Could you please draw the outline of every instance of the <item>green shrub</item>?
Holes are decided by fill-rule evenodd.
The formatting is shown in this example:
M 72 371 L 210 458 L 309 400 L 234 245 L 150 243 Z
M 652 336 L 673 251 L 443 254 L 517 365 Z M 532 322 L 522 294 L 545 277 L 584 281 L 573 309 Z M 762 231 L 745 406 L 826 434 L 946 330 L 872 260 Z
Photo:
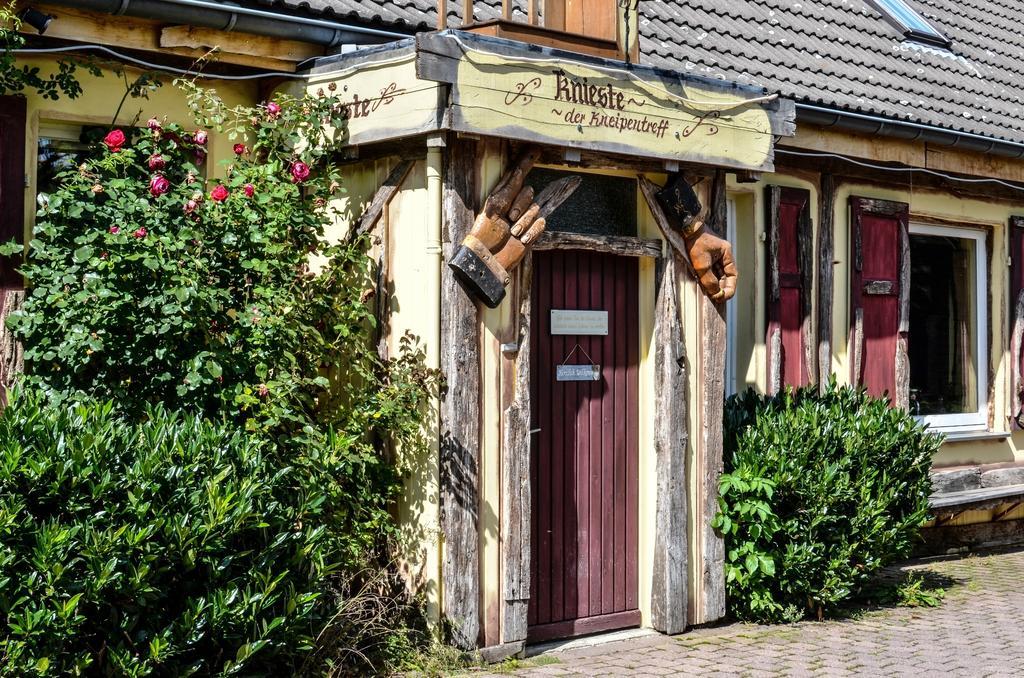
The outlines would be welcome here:
M 0 413 L 0 671 L 5 675 L 62 675 L 79 673 L 125 675 L 252 674 L 290 675 L 303 664 L 310 671 L 308 654 L 326 628 L 347 621 L 333 590 L 342 590 L 337 582 L 369 548 L 370 530 L 351 527 L 372 520 L 388 523 L 379 497 L 373 496 L 383 464 L 353 448 L 347 436 L 327 435 L 325 444 L 308 448 L 303 455 L 281 460 L 263 438 L 155 407 L 139 422 L 120 418 L 109 402 L 54 406 L 39 395 L 24 391 Z M 358 627 L 331 633 L 366 633 Z
M 720 483 L 720 511 L 712 524 L 725 535 L 727 594 L 730 613 L 741 620 L 792 621 L 812 613 L 820 616 L 850 598 L 878 568 L 907 555 L 928 514 L 929 468 L 942 438 L 929 433 L 906 413 L 851 387 L 831 385 L 819 396 L 816 387 L 787 391 L 771 398 L 751 392 L 731 397 L 725 407 L 725 472 Z

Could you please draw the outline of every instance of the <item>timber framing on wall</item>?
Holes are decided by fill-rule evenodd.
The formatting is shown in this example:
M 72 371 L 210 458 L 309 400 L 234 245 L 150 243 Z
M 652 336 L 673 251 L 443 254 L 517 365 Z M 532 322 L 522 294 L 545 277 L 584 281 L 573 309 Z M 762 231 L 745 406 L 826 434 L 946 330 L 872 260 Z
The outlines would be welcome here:
M 695 514 L 690 522 L 695 528 L 693 561 L 696 567 L 696 587 L 693 593 L 694 613 L 688 624 L 702 624 L 718 620 L 725 615 L 724 539 L 711 525 L 711 521 L 718 510 L 718 486 L 722 469 L 724 378 L 726 346 L 725 304 L 716 304 L 705 294 L 701 293 L 698 300 L 699 338 L 701 354 L 698 358 L 697 391 L 700 396 L 697 435 L 688 434 L 694 456 L 692 467 L 696 480 Z M 694 273 L 681 233 L 675 231 L 656 198 L 658 186 L 642 175 L 638 182 L 649 210 L 675 256 L 685 263 L 689 275 Z M 707 197 L 711 207 L 709 220 L 705 227 L 717 236 L 724 232 L 726 222 L 727 196 L 725 172 L 719 170 L 713 174 Z
M 530 594 L 531 521 L 530 450 L 531 441 L 530 362 L 532 255 L 528 252 L 519 267 L 515 289 L 519 302 L 513 394 L 513 401 L 503 412 L 501 530 L 504 555 L 503 580 L 502 586 L 504 603 L 502 643 L 507 647 L 505 655 L 517 654 L 525 644 L 528 627 L 528 610 Z
M 694 522 L 701 534 L 699 551 L 694 555 L 702 565 L 701 588 L 693 624 L 707 623 L 723 618 L 726 609 L 724 563 L 725 555 L 724 538 L 710 524 L 718 511 L 719 481 L 723 468 L 723 416 L 726 333 L 725 304 L 715 304 L 706 294 L 700 294 L 701 320 L 700 345 L 702 350 L 700 379 L 702 400 L 700 418 L 701 426 L 697 462 L 694 467 L 698 480 L 698 504 L 700 511 Z M 719 237 L 724 237 L 727 217 L 727 193 L 725 171 L 717 170 L 714 175 L 710 193 L 712 217 L 707 225 L 708 229 Z
M 1015 216 L 1010 218 L 1009 229 L 1011 274 L 1010 305 L 1012 327 L 1010 347 L 1011 377 L 1011 423 L 1016 428 L 1024 428 L 1024 372 L 1024 310 L 1024 217 Z M 989 384 L 995 384 L 992 379 Z
M 449 267 L 442 266 L 440 355 L 442 372 L 446 382 L 440 409 L 440 493 L 441 527 L 444 543 L 441 569 L 442 609 L 451 630 L 451 641 L 462 649 L 475 649 L 480 634 L 479 477 L 480 453 L 480 355 L 477 306 L 464 291 Z M 449 139 L 443 190 L 443 255 L 446 262 L 471 229 L 475 214 L 476 178 L 476 142 L 466 139 Z
M 658 631 L 668 634 L 682 633 L 687 626 L 688 574 L 688 519 L 686 469 L 686 454 L 689 441 L 688 429 L 686 356 L 677 292 L 679 283 L 675 255 L 664 258 L 657 288 L 654 335 L 655 349 L 655 431 L 656 483 L 654 555 L 651 602 L 651 624 Z
M 818 322 L 817 326 L 818 344 L 818 363 L 819 389 L 824 389 L 832 372 L 832 310 L 834 290 L 834 217 L 836 190 L 835 182 L 832 174 L 820 174 L 819 191 L 818 282 Z

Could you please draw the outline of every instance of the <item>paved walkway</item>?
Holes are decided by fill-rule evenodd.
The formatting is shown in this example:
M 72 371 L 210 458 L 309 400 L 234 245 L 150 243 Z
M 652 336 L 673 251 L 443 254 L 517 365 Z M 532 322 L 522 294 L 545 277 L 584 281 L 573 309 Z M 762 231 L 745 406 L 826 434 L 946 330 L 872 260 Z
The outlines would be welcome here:
M 498 667 L 517 676 L 581 676 L 604 675 L 655 676 L 915 676 L 1024 676 L 1024 550 L 919 564 L 906 568 L 932 573 L 945 579 L 946 597 L 939 607 L 897 607 L 865 612 L 853 619 L 778 626 L 733 625 L 691 632 L 674 638 L 657 635 L 541 655 L 516 666 Z

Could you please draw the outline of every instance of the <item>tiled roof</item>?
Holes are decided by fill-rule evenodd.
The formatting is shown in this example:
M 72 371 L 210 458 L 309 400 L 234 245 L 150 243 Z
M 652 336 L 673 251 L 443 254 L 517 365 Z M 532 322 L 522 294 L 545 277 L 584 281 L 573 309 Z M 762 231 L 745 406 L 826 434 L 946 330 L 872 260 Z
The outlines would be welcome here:
M 1018 0 L 908 0 L 917 10 L 953 42 L 949 51 L 902 41 L 902 35 L 863 0 L 641 0 L 641 50 L 644 60 L 656 66 L 762 86 L 797 100 L 833 108 L 880 115 L 1017 142 L 1024 142 L 1024 4 Z
M 256 4 L 300 12 L 305 12 L 374 25 L 385 25 L 400 31 L 432 30 L 436 27 L 437 15 L 437 0 L 249 0 Z M 501 10 L 501 0 L 475 0 L 475 18 L 479 21 L 499 18 Z M 461 26 L 462 0 L 449 0 L 448 5 L 448 26 L 453 27 Z M 515 19 L 525 19 L 526 0 L 519 0 L 513 4 Z
M 904 41 L 901 34 L 864 0 L 639 0 L 641 61 L 651 65 L 681 72 L 765 87 L 801 102 L 899 119 L 1016 142 L 1024 142 L 1024 0 L 907 0 L 953 42 L 949 51 Z M 407 31 L 430 30 L 436 25 L 436 0 L 249 0 L 257 3 Z M 476 20 L 494 19 L 500 14 L 501 0 L 476 0 Z M 449 0 L 449 27 L 460 25 L 461 0 Z M 517 18 L 522 16 L 527 0 L 514 1 Z

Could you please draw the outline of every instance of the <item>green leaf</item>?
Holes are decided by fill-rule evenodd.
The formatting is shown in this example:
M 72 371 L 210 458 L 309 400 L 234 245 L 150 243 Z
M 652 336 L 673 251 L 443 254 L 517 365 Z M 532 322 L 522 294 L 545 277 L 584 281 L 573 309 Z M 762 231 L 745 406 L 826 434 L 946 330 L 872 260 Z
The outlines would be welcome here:
M 80 264 L 88 261 L 92 258 L 95 251 L 93 247 L 89 246 L 83 246 L 76 249 L 73 253 L 73 261 Z

